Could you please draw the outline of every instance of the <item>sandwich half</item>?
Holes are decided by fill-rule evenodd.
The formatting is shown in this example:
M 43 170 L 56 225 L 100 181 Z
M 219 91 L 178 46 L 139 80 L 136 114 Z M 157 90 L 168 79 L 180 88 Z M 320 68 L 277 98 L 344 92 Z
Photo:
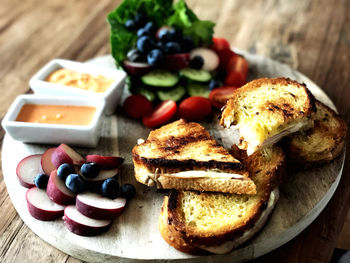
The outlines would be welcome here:
M 314 127 L 297 133 L 287 137 L 284 141 L 285 151 L 288 157 L 288 161 L 297 169 L 304 168 L 317 165 L 322 163 L 326 163 L 331 161 L 340 155 L 344 147 L 347 128 L 344 120 L 333 110 L 319 101 L 316 101 L 317 112 L 313 115 L 314 121 Z
M 235 90 L 222 112 L 220 123 L 232 139 L 234 144 L 237 144 L 240 149 L 246 150 L 249 155 L 257 150 L 271 145 L 275 143 L 285 136 L 314 125 L 311 118 L 312 113 L 316 111 L 315 100 L 311 92 L 307 89 L 305 85 L 285 78 L 262 78 L 248 83 L 239 89 Z
M 167 243 L 177 249 L 186 253 L 199 254 L 207 252 L 218 254 L 228 253 L 248 240 L 264 226 L 279 197 L 278 187 L 282 179 L 285 169 L 285 155 L 281 148 L 273 146 L 257 152 L 250 156 L 245 161 L 257 188 L 257 194 L 253 195 L 244 195 L 217 193 L 202 193 L 194 191 L 182 191 L 172 190 L 168 196 L 165 196 L 159 219 L 159 229 L 162 236 Z
M 215 141 L 205 129 L 200 124 L 192 122 L 187 122 L 181 119 L 155 130 L 151 131 L 146 141 L 142 141 L 132 149 L 132 153 L 134 165 L 135 178 L 141 183 L 151 186 L 155 186 L 160 189 L 170 189 L 191 190 L 221 192 L 244 194 L 256 194 L 256 187 L 253 181 L 249 177 L 248 172 L 240 161 L 236 159 L 226 150 Z

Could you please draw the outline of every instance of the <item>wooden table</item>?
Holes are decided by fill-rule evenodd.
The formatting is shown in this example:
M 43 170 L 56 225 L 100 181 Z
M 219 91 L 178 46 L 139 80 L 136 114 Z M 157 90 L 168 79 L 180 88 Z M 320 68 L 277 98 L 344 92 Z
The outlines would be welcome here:
M 188 4 L 201 18 L 216 21 L 215 36 L 228 38 L 232 46 L 270 57 L 278 61 L 286 63 L 303 73 L 324 89 L 348 123 L 350 122 L 350 109 L 348 100 L 350 99 L 350 2 L 345 0 L 328 1 L 324 0 L 273 1 L 235 0 L 237 1 L 187 0 Z M 109 28 L 106 22 L 106 14 L 117 6 L 120 1 L 99 0 L 39 1 L 2 0 L 0 12 L 0 117 L 3 117 L 11 103 L 17 95 L 27 92 L 29 79 L 36 71 L 50 60 L 57 57 L 81 61 L 109 53 Z M 349 154 L 347 154 L 342 180 L 333 198 L 318 218 L 297 237 L 285 245 L 257 260 L 263 262 L 328 262 L 331 256 L 349 209 L 350 189 Z M 0 262 L 81 262 L 47 244 L 35 235 L 20 219 L 8 196 L 2 174 L 0 172 Z

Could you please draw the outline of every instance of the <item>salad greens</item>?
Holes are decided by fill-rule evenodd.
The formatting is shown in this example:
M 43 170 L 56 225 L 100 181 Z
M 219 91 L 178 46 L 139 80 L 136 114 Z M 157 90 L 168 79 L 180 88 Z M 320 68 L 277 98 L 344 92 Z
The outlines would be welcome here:
M 107 19 L 110 25 L 111 32 L 110 39 L 111 43 L 112 55 L 115 59 L 118 66 L 120 66 L 122 62 L 126 57 L 127 52 L 133 48 L 137 40 L 136 32 L 133 32 L 126 29 L 124 25 L 128 19 L 133 19 L 137 13 L 141 13 L 148 17 L 148 19 L 154 23 L 159 27 L 166 25 L 182 30 L 183 34 L 192 38 L 196 46 L 211 44 L 212 40 L 213 30 L 215 24 L 210 21 L 200 20 L 186 4 L 184 0 L 179 0 L 174 5 L 172 0 L 124 0 L 122 4 L 115 9 L 115 10 L 108 14 Z

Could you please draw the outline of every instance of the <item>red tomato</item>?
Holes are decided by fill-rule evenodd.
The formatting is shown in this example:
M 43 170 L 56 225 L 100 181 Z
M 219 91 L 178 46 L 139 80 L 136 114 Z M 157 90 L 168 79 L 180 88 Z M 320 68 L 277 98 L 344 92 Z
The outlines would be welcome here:
M 151 102 L 145 97 L 144 96 L 139 94 L 135 94 L 128 97 L 125 101 L 123 105 L 123 108 L 127 115 L 132 118 L 137 119 L 138 119 L 146 115 L 151 112 L 153 107 Z
M 230 58 L 236 54 L 230 49 L 230 46 L 227 40 L 223 38 L 215 38 L 214 36 L 213 41 L 213 43 L 211 47 L 218 55 L 220 60 L 220 64 L 219 67 L 224 70 Z
M 228 73 L 224 81 L 224 85 L 229 86 L 241 87 L 242 86 L 246 83 L 246 74 L 245 74 L 241 72 L 235 71 L 230 71 L 232 72 Z
M 144 117 L 143 117 L 142 121 L 145 126 L 151 128 L 158 127 L 170 121 L 175 114 L 177 109 L 177 106 L 175 102 L 170 100 L 168 100 L 162 102 L 158 104 L 154 110 L 148 115 Z
M 224 87 L 220 87 L 215 89 L 210 92 L 209 99 L 213 106 L 214 107 L 218 109 L 221 109 L 226 103 L 229 98 L 237 88 L 237 87 L 226 86 Z
M 226 66 L 226 72 L 229 73 L 233 71 L 239 72 L 243 73 L 243 75 L 247 76 L 248 72 L 248 64 L 247 60 L 243 57 L 238 55 L 234 55 L 236 56 L 231 57 L 228 62 Z
M 202 120 L 211 114 L 211 105 L 210 101 L 206 98 L 197 96 L 193 96 L 186 99 L 180 103 L 179 108 L 179 116 L 189 121 L 198 121 Z
M 228 41 L 226 39 L 222 38 L 213 37 L 213 41 L 212 48 L 215 50 L 217 50 L 230 49 L 230 45 Z

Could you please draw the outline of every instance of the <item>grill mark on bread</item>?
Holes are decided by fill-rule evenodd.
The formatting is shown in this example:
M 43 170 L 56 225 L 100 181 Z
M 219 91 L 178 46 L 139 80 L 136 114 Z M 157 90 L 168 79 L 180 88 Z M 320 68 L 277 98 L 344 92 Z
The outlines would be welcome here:
M 227 162 L 214 160 L 204 161 L 198 161 L 191 159 L 182 160 L 162 158 L 149 158 L 141 157 L 135 154 L 133 155 L 134 161 L 143 163 L 150 171 L 154 172 L 156 168 L 162 169 L 163 167 L 168 172 L 178 171 L 201 170 L 218 169 L 222 171 L 226 171 L 230 172 L 235 171 L 244 171 L 245 167 L 242 163 L 236 162 Z
M 181 137 L 177 137 L 171 136 L 163 142 L 163 143 L 156 140 L 153 140 L 160 144 L 159 148 L 169 152 L 167 155 L 171 155 L 174 152 L 178 153 L 182 151 L 179 151 L 186 146 L 191 143 L 194 143 L 200 141 L 212 140 L 211 139 L 210 135 L 206 134 L 199 134 L 193 133 L 195 134 L 190 134 L 186 136 Z M 162 145 L 164 142 L 164 146 Z

